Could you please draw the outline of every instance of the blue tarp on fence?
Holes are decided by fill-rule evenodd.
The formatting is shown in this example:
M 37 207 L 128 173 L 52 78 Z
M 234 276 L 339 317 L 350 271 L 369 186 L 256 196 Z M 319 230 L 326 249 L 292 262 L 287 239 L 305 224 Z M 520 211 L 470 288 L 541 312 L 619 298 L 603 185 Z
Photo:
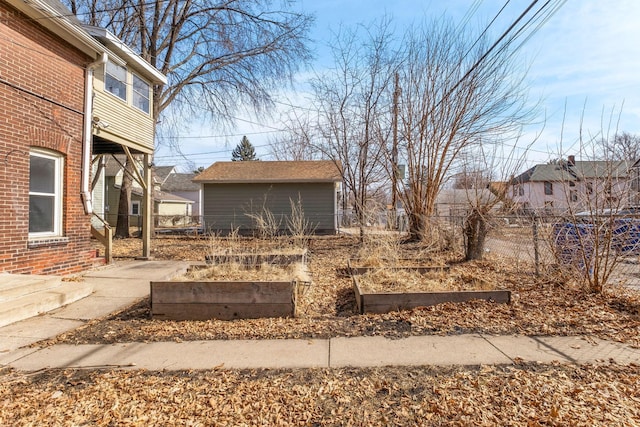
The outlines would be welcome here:
M 592 223 L 567 223 L 554 224 L 553 230 L 556 254 L 560 262 L 573 265 L 581 269 L 585 269 L 585 263 L 591 265 L 593 259 L 596 228 Z M 622 255 L 627 256 L 640 254 L 640 219 L 619 218 L 612 221 L 612 235 L 611 248 L 615 250 Z M 599 225 L 598 229 L 601 236 L 600 246 L 606 246 L 607 229 Z

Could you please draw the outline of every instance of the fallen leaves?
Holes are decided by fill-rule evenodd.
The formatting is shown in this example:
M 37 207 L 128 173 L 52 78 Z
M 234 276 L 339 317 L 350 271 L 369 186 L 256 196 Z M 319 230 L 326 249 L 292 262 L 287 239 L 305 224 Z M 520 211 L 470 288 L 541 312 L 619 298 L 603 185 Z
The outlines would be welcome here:
M 407 368 L 274 370 L 154 372 L 136 371 L 47 371 L 35 376 L 25 376 L 20 382 L 0 383 L 0 424 L 5 425 L 236 425 L 366 426 L 389 425 L 587 425 L 592 426 L 637 425 L 640 421 L 640 367 L 617 367 L 527 364 L 516 366 L 482 366 L 475 368 L 444 368 L 422 367 Z M 0 379 L 17 376 L 14 371 L 0 371 Z
M 359 246 L 355 237 L 325 237 L 310 240 L 309 269 L 314 281 L 297 300 L 297 318 L 250 319 L 227 321 L 218 320 L 174 322 L 151 320 L 148 299 L 108 318 L 95 320 L 72 332 L 64 334 L 42 345 L 59 342 L 76 343 L 99 343 L 165 341 L 176 340 L 312 338 L 325 338 L 341 336 L 381 335 L 393 338 L 415 335 L 437 334 L 441 335 L 467 333 L 590 336 L 622 342 L 640 347 L 640 299 L 639 294 L 622 287 L 612 287 L 602 294 L 588 293 L 579 288 L 536 278 L 530 271 L 499 258 L 460 264 L 447 260 L 453 270 L 470 277 L 479 277 L 487 282 L 512 291 L 512 303 L 499 304 L 483 301 L 441 304 L 436 306 L 382 314 L 357 315 L 352 281 L 347 271 L 347 260 L 357 253 Z M 171 259 L 182 257 L 201 261 L 211 248 L 206 238 L 155 238 L 153 244 L 155 254 Z M 139 239 L 116 240 L 115 254 L 119 256 L 135 253 Z M 423 250 L 415 244 L 400 244 L 398 258 L 406 258 Z

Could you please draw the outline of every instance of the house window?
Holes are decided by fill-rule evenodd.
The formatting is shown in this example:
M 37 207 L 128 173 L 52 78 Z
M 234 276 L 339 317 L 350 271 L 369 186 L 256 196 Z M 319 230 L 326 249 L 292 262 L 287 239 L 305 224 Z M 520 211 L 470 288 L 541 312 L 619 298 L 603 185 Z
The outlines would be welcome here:
M 29 192 L 29 237 L 36 237 L 60 236 L 62 231 L 62 206 L 63 184 L 63 157 L 54 153 L 37 150 L 31 150 L 30 155 Z
M 112 62 L 107 62 L 106 66 L 105 81 L 105 89 L 109 92 L 123 100 L 127 100 L 126 89 L 126 82 L 127 72 L 126 68 L 118 65 Z
M 516 196 L 524 196 L 524 190 L 523 186 L 519 184 L 515 184 L 513 187 L 513 195 Z
M 552 213 L 553 209 L 554 206 L 552 201 L 545 201 L 544 205 L 546 213 Z
M 144 112 L 149 114 L 150 106 L 149 100 L 150 96 L 150 85 L 139 77 L 133 73 L 133 105 Z
M 586 191 L 588 195 L 594 194 L 593 193 L 593 186 L 592 182 L 587 182 L 586 185 Z
M 551 182 L 545 181 L 544 184 L 544 194 L 547 195 L 553 195 L 553 186 Z
M 578 195 L 576 190 L 570 190 L 570 201 L 573 202 L 577 202 L 578 200 Z
M 140 214 L 140 201 L 132 201 L 131 204 L 131 208 L 130 215 L 135 216 L 139 216 Z

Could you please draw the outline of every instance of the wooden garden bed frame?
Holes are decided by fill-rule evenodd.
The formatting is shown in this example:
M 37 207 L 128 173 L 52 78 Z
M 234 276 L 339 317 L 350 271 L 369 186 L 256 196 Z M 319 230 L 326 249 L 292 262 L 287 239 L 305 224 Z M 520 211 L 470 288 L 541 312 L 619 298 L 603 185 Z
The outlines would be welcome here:
M 365 273 L 383 268 L 390 268 L 397 270 L 415 271 L 422 274 L 429 272 L 445 271 L 449 270 L 449 265 L 444 264 L 442 265 L 421 265 L 416 261 L 416 265 L 402 265 L 396 266 L 391 263 L 383 266 L 359 266 L 360 259 L 350 259 L 347 261 L 348 265 L 348 270 L 352 275 L 361 274 L 365 274 Z M 402 262 L 415 261 L 407 259 L 401 259 Z
M 354 275 L 352 278 L 358 312 L 361 314 L 368 313 L 374 313 L 379 314 L 394 311 L 419 307 L 436 305 L 447 302 L 465 302 L 477 299 L 486 300 L 490 300 L 499 303 L 509 303 L 511 299 L 511 291 L 507 290 L 485 290 L 418 292 L 394 293 L 370 293 L 362 291 L 358 281 L 358 276 Z
M 170 320 L 206 320 L 213 319 L 230 320 L 244 318 L 283 317 L 294 317 L 296 312 L 297 282 L 293 281 L 192 281 L 188 282 L 176 281 L 157 281 L 151 283 L 151 313 L 154 318 Z

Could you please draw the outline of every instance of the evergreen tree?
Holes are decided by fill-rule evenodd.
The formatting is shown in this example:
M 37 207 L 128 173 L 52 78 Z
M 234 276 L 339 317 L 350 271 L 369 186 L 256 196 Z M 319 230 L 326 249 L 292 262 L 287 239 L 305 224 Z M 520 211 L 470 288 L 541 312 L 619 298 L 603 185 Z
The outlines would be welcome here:
M 256 156 L 255 149 L 246 136 L 243 136 L 241 141 L 232 152 L 232 161 L 254 161 L 259 160 Z

